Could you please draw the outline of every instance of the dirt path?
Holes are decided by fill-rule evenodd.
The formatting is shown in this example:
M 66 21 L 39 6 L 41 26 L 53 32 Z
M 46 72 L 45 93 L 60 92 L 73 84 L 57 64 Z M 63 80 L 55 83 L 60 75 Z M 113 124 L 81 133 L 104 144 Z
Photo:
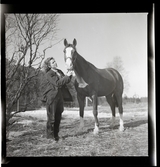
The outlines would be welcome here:
M 85 125 L 82 131 L 80 132 L 77 131 L 79 126 L 79 115 L 78 108 L 66 109 L 63 113 L 62 121 L 61 122 L 59 135 L 63 138 L 57 143 L 50 139 L 46 139 L 45 135 L 46 117 L 46 113 L 45 109 L 35 111 L 25 112 L 16 116 L 20 118 L 19 121 L 12 130 L 9 136 L 10 142 L 7 142 L 7 156 L 61 156 L 148 156 L 148 130 L 147 109 L 146 105 L 142 106 L 124 106 L 124 121 L 125 131 L 121 133 L 118 129 L 119 121 L 119 114 L 117 113 L 116 121 L 116 125 L 114 129 L 111 129 L 109 126 L 111 122 L 111 113 L 109 107 L 99 107 L 99 112 L 98 116 L 100 124 L 100 130 L 99 135 L 94 136 L 92 132 L 94 127 L 94 120 L 91 108 L 85 109 L 85 115 L 84 119 Z

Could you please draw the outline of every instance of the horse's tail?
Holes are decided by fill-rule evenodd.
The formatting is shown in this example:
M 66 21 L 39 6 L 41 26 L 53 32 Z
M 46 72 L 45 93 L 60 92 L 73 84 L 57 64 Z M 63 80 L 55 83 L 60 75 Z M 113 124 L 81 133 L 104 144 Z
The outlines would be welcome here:
M 118 104 L 115 94 L 112 94 L 112 98 L 115 104 L 115 107 L 118 107 Z

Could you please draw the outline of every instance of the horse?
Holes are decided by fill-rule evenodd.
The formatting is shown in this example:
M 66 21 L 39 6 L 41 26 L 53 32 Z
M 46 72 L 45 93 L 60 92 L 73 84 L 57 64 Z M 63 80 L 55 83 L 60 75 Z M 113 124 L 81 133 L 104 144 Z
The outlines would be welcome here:
M 69 44 L 65 38 L 64 40 L 64 59 L 66 66 L 67 70 L 71 70 L 75 72 L 76 78 L 74 85 L 77 92 L 77 97 L 79 105 L 80 126 L 80 130 L 84 125 L 84 119 L 83 121 L 85 102 L 85 97 L 90 97 L 88 98 L 92 99 L 93 105 L 93 113 L 95 122 L 95 126 L 93 132 L 94 134 L 98 134 L 99 130 L 98 112 L 97 108 L 98 102 L 98 97 L 103 96 L 105 96 L 108 103 L 109 103 L 112 113 L 112 121 L 110 127 L 114 128 L 115 124 L 115 108 L 118 107 L 119 111 L 120 120 L 119 123 L 120 123 L 119 130 L 124 132 L 123 117 L 122 97 L 123 91 L 123 81 L 122 77 L 118 71 L 112 68 L 108 68 L 100 69 L 97 68 L 92 64 L 83 58 L 77 51 L 76 47 L 77 43 L 76 39 L 73 40 L 73 44 Z

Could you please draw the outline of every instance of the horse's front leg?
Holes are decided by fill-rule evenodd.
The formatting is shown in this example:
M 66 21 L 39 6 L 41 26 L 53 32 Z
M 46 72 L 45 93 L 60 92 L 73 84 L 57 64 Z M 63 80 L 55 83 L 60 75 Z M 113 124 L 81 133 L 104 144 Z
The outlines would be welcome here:
M 85 97 L 83 97 L 79 95 L 78 94 L 77 92 L 77 97 L 79 104 L 79 111 L 80 119 L 80 123 L 78 131 L 81 131 L 83 129 L 84 125 L 84 118 L 83 120 L 84 113 L 85 101 Z
M 95 125 L 94 132 L 93 130 L 94 135 L 98 134 L 99 130 L 99 124 L 97 116 L 98 116 L 97 106 L 98 102 L 97 95 L 93 95 L 92 97 L 93 101 L 93 113 L 95 120 Z

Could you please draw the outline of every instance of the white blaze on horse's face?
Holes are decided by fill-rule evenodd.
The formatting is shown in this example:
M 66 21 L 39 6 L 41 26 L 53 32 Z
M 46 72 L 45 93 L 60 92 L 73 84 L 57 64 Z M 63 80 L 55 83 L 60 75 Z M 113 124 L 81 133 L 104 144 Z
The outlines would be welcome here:
M 68 70 L 72 70 L 73 68 L 72 57 L 74 53 L 74 51 L 75 51 L 73 47 L 67 47 L 65 51 L 66 62 L 65 62 Z

